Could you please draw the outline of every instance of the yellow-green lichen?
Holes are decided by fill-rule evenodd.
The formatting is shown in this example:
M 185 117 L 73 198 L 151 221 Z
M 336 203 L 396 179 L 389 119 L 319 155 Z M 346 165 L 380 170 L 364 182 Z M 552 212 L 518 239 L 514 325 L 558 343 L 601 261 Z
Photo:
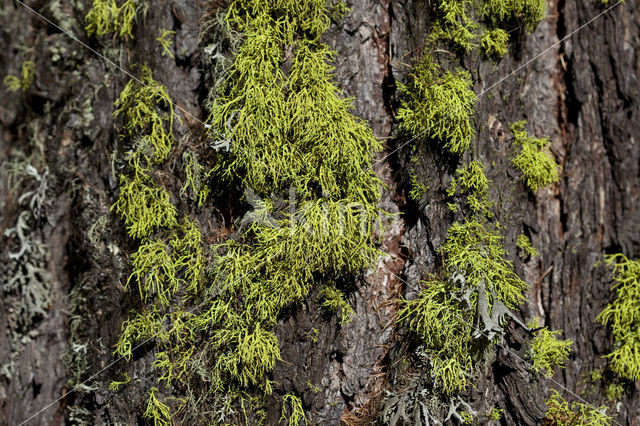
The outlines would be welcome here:
M 467 205 L 473 214 L 481 213 L 486 217 L 492 217 L 491 211 L 493 204 L 489 199 L 489 185 L 491 181 L 488 180 L 484 172 L 485 168 L 483 164 L 477 161 L 471 161 L 466 168 L 461 168 L 456 171 L 456 176 L 452 181 L 447 190 L 447 195 L 451 197 L 458 193 L 467 197 Z
M 400 108 L 396 117 L 400 122 L 401 128 L 414 137 L 422 136 L 439 141 L 445 149 L 454 154 L 460 155 L 467 149 L 474 134 L 471 122 L 477 98 L 472 89 L 472 81 L 469 73 L 465 71 L 459 71 L 455 73 L 441 71 L 439 66 L 426 54 L 410 73 L 409 80 L 406 85 L 400 84 L 399 89 L 403 97 Z
M 496 29 L 486 30 L 482 37 L 481 42 L 482 47 L 486 56 L 493 58 L 500 58 L 506 55 L 508 51 L 509 34 L 504 30 L 500 28 L 494 28 Z
M 496 23 L 512 20 L 519 22 L 528 32 L 534 31 L 539 23 L 546 16 L 547 0 L 484 0 L 484 4 L 482 12 L 483 15 Z
M 544 138 L 543 139 L 530 136 L 526 131 L 526 121 L 522 121 L 511 124 L 511 130 L 515 138 L 515 144 L 521 147 L 521 152 L 513 161 L 514 166 L 522 172 L 526 183 L 530 189 L 534 192 L 543 187 L 560 180 L 558 172 L 559 167 L 547 147 L 551 143 L 548 139 Z
M 635 381 L 640 378 L 640 303 L 640 260 L 632 260 L 621 254 L 615 254 L 605 256 L 606 263 L 613 268 L 613 274 L 614 284 L 612 289 L 616 291 L 617 296 L 615 300 L 609 304 L 605 308 L 598 316 L 596 320 L 611 329 L 615 343 L 615 349 L 606 356 L 610 361 L 612 370 L 621 377 L 630 380 Z
M 21 65 L 20 74 L 19 76 L 11 75 L 7 75 L 3 80 L 4 84 L 10 92 L 16 92 L 22 90 L 23 92 L 27 91 L 33 82 L 35 74 L 35 63 L 32 61 L 24 61 Z
M 126 0 L 119 6 L 117 0 L 94 0 L 91 9 L 85 18 L 86 24 L 85 29 L 88 35 L 94 35 L 101 36 L 111 33 L 115 33 L 122 37 L 126 35 L 131 38 L 134 22 L 136 18 L 136 2 L 133 0 Z
M 545 415 L 544 424 L 563 426 L 610 426 L 613 420 L 607 413 L 607 408 L 603 406 L 596 408 L 589 404 L 574 402 L 569 403 L 556 391 L 552 389 L 552 395 L 546 402 L 547 411 Z
M 169 55 L 172 59 L 175 57 L 172 50 L 173 42 L 171 39 L 172 36 L 175 37 L 175 31 L 169 31 L 162 27 L 160 34 L 155 40 L 159 42 L 163 49 L 162 56 Z
M 554 373 L 554 368 L 558 367 L 563 368 L 564 364 L 570 353 L 573 342 L 571 339 L 562 340 L 557 337 L 563 332 L 561 330 L 551 331 L 546 327 L 538 329 L 539 325 L 537 318 L 528 324 L 529 328 L 536 329 L 527 355 L 532 364 L 531 369 L 537 373 L 542 372 L 548 377 L 552 377 Z
M 516 247 L 525 255 L 534 258 L 538 256 L 538 253 L 535 247 L 533 247 L 532 243 L 529 237 L 524 234 L 520 234 L 516 239 Z
M 330 286 L 324 286 L 320 291 L 319 295 L 322 300 L 322 306 L 334 313 L 340 313 L 340 325 L 342 326 L 352 321 L 353 309 L 345 299 L 343 293 L 337 288 Z

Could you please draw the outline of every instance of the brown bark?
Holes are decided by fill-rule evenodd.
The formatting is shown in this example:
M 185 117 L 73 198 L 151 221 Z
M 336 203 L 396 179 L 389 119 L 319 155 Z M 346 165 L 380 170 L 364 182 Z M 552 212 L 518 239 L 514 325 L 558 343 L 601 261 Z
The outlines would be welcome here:
M 514 354 L 523 357 L 527 335 L 513 326 L 504 346 L 496 351 L 465 400 L 481 414 L 495 406 L 506 409 L 502 424 L 537 424 L 542 421 L 548 388 L 559 389 L 568 401 L 576 399 L 560 385 L 596 404 L 607 404 L 603 389 L 584 381 L 590 371 L 607 365 L 602 357 L 614 345 L 605 328 L 594 323 L 595 317 L 612 298 L 607 270 L 592 266 L 605 253 L 621 252 L 636 258 L 640 256 L 640 151 L 639 83 L 640 15 L 637 0 L 628 0 L 496 87 L 478 102 L 475 123 L 477 135 L 470 152 L 490 165 L 491 192 L 517 272 L 531 285 L 521 315 L 527 320 L 540 315 L 552 329 L 561 328 L 576 344 L 566 369 L 556 372 L 555 383 L 536 378 Z M 31 223 L 35 233 L 46 244 L 51 298 L 46 317 L 36 316 L 30 325 L 37 333 L 24 344 L 13 342 L 9 332 L 10 310 L 19 295 L 4 292 L 0 305 L 0 367 L 9 361 L 12 353 L 19 353 L 13 377 L 0 376 L 0 424 L 17 424 L 57 398 L 67 395 L 29 423 L 142 424 L 146 390 L 155 385 L 152 344 L 140 347 L 131 363 L 121 360 L 87 382 L 85 388 L 71 392 L 74 383 L 85 380 L 114 361 L 112 353 L 123 320 L 142 305 L 135 292 L 122 290 L 129 270 L 127 255 L 135 249 L 118 217 L 108 212 L 118 192 L 109 159 L 121 148 L 112 105 L 129 78 L 15 2 L 0 5 L 0 76 L 16 73 L 27 55 L 36 62 L 35 82 L 25 93 L 11 93 L 0 87 L 0 162 L 20 151 L 31 152 L 42 149 L 52 177 L 46 216 Z M 278 423 L 281 395 L 292 391 L 303 396 L 304 408 L 317 424 L 360 424 L 377 419 L 385 393 L 401 381 L 397 367 L 407 346 L 407 334 L 395 324 L 396 300 L 438 267 L 438 251 L 454 218 L 445 205 L 443 192 L 458 164 L 420 142 L 420 163 L 416 171 L 432 188 L 417 203 L 406 198 L 410 152 L 404 146 L 376 167 L 387 186 L 382 203 L 388 211 L 402 213 L 391 221 L 382 246 L 388 254 L 373 269 L 351 283 L 348 298 L 355 311 L 353 322 L 342 328 L 315 303 L 315 294 L 283 316 L 276 330 L 283 358 L 271 376 L 278 383 L 269 404 L 267 423 Z M 356 114 L 369 121 L 376 135 L 386 140 L 387 155 L 406 141 L 395 138 L 393 115 L 398 105 L 395 81 L 403 79 L 430 29 L 426 0 L 356 0 L 346 18 L 334 24 L 324 40 L 336 51 L 336 80 L 346 95 L 355 97 Z M 89 0 L 65 2 L 32 1 L 28 4 L 126 69 L 146 61 L 177 103 L 196 117 L 206 117 L 203 101 L 213 78 L 197 35 L 208 6 L 181 0 L 154 2 L 136 27 L 133 40 L 87 40 L 83 27 Z M 472 73 L 477 94 L 604 10 L 598 1 L 550 0 L 548 15 L 532 35 L 518 33 L 509 55 L 496 64 L 471 54 L 460 64 L 455 54 L 431 52 L 446 66 L 461 65 Z M 530 130 L 553 141 L 552 150 L 563 170 L 561 182 L 532 196 L 511 166 L 509 123 L 527 118 Z M 175 124 L 176 144 L 165 167 L 168 188 L 179 188 L 179 160 L 185 145 L 204 152 L 201 124 L 180 112 L 184 122 Z M 620 424 L 640 425 L 640 393 L 637 384 L 628 386 L 615 415 Z M 2 231 L 14 227 L 21 208 L 4 175 L 0 181 Z M 209 233 L 223 226 L 219 211 L 226 208 L 222 197 L 203 211 L 181 202 L 180 211 L 196 216 Z M 522 231 L 530 235 L 541 256 L 524 263 L 515 256 L 514 240 Z M 163 55 L 155 39 L 161 27 L 176 31 L 176 60 Z M 120 379 L 124 370 L 137 379 L 118 393 L 107 390 L 110 381 Z M 4 286 L 18 271 L 5 266 L 0 281 Z M 11 265 L 6 248 L 0 254 L 2 264 Z M 307 337 L 317 329 L 317 342 Z M 7 237 L 1 244 L 15 244 Z

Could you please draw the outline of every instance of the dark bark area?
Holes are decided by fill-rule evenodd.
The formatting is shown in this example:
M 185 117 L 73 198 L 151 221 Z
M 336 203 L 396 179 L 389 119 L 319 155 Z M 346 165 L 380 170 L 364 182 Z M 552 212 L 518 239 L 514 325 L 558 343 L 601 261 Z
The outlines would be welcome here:
M 495 406 L 506 410 L 501 424 L 540 424 L 549 388 L 558 389 L 568 401 L 577 399 L 560 385 L 598 405 L 607 403 L 603 387 L 586 380 L 592 370 L 606 366 L 603 357 L 614 345 L 608 331 L 593 320 L 613 297 L 608 270 L 593 265 L 606 253 L 620 252 L 637 259 L 640 255 L 640 14 L 637 0 L 628 0 L 495 87 L 478 101 L 475 122 L 477 135 L 466 157 L 483 159 L 492 182 L 491 193 L 517 273 L 531 286 L 520 315 L 526 320 L 538 316 L 576 342 L 566 368 L 555 373 L 554 382 L 533 375 L 519 358 L 526 352 L 526 333 L 512 326 L 507 340 L 493 353 L 465 399 L 480 414 Z M 118 184 L 112 158 L 123 150 L 113 104 L 129 77 L 18 4 L 7 0 L 0 5 L 0 77 L 18 73 L 23 60 L 35 61 L 35 79 L 29 90 L 12 93 L 0 86 L 0 158 L 5 170 L 18 151 L 43 154 L 35 168 L 50 170 L 45 215 L 30 218 L 30 236 L 46 244 L 49 300 L 45 314 L 33 314 L 20 328 L 12 327 L 21 293 L 1 290 L 0 314 L 0 368 L 14 360 L 12 374 L 0 374 L 0 424 L 17 424 L 64 396 L 28 424 L 142 424 L 147 389 L 156 385 L 158 374 L 152 367 L 154 347 L 150 343 L 137 350 L 131 362 L 114 358 L 113 348 L 127 313 L 143 306 L 136 292 L 122 288 L 129 273 L 128 255 L 136 249 L 119 218 L 109 210 L 116 198 Z M 325 314 L 317 302 L 315 293 L 283 314 L 276 330 L 283 360 L 274 367 L 275 393 L 268 402 L 267 424 L 278 424 L 282 395 L 291 391 L 301 396 L 314 424 L 361 424 L 375 420 L 383 406 L 384 392 L 402 382 L 398 366 L 406 348 L 406 333 L 395 324 L 398 297 L 415 292 L 420 280 L 439 267 L 438 249 L 455 217 L 447 208 L 444 191 L 459 163 L 420 141 L 416 172 L 431 188 L 418 202 L 406 197 L 411 154 L 397 134 L 393 119 L 399 103 L 394 82 L 403 80 L 420 51 L 429 28 L 426 0 L 353 0 L 350 14 L 332 25 L 324 40 L 336 51 L 336 80 L 347 96 L 355 97 L 355 114 L 369 121 L 376 135 L 387 142 L 376 170 L 387 186 L 381 205 L 394 215 L 381 247 L 387 254 L 370 270 L 348 284 L 348 299 L 355 312 L 352 323 L 339 328 L 336 317 Z M 145 17 L 138 20 L 132 41 L 113 38 L 87 39 L 83 26 L 91 1 L 34 1 L 27 4 L 127 70 L 135 71 L 134 64 L 147 63 L 182 110 L 174 128 L 176 142 L 162 172 L 165 186 L 176 195 L 183 179 L 179 160 L 187 146 L 206 156 L 207 144 L 200 120 L 207 117 L 204 101 L 215 76 L 197 35 L 212 5 L 179 0 L 153 2 Z M 497 63 L 470 54 L 462 63 L 451 52 L 432 52 L 447 67 L 461 65 L 472 73 L 478 94 L 605 10 L 598 0 L 550 0 L 546 19 L 529 35 L 517 31 L 507 56 Z M 512 145 L 509 124 L 527 118 L 530 132 L 552 139 L 552 152 L 563 169 L 561 182 L 532 195 L 511 166 Z M 216 194 L 202 209 L 176 198 L 180 211 L 197 217 L 211 243 L 220 240 L 219 230 L 227 225 L 228 197 Z M 0 232 L 13 228 L 24 207 L 3 172 L 0 181 Z M 629 383 L 620 404 L 612 412 L 619 424 L 640 425 L 640 388 Z M 0 254 L 2 288 L 26 268 L 8 256 L 17 250 L 15 238 L 3 237 Z M 515 238 L 523 232 L 531 237 L 541 256 L 524 262 L 516 256 Z M 156 39 L 161 27 L 176 32 L 174 59 L 165 55 Z M 107 389 L 111 381 L 120 379 L 127 371 L 133 382 L 116 393 Z M 80 390 L 72 388 L 91 377 Z

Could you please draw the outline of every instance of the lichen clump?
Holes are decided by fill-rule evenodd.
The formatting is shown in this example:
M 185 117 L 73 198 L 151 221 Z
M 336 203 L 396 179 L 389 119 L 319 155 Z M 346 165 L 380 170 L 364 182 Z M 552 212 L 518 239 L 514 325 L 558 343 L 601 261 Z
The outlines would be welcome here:
M 548 377 L 552 377 L 554 373 L 553 369 L 556 367 L 564 368 L 564 364 L 570 353 L 573 343 L 570 339 L 564 340 L 557 338 L 562 332 L 561 330 L 551 331 L 546 327 L 534 331 L 534 337 L 527 355 L 532 364 L 531 369 L 536 372 L 543 372 Z M 539 327 L 537 318 L 527 325 L 533 330 Z
M 502 332 L 503 318 L 524 299 L 523 293 L 527 286 L 515 273 L 510 262 L 504 258 L 506 252 L 501 244 L 502 237 L 475 220 L 464 223 L 453 223 L 441 251 L 446 263 L 442 277 L 428 281 L 416 299 L 405 301 L 399 317 L 404 322 L 420 337 L 432 364 L 432 374 L 436 383 L 448 394 L 460 391 L 466 388 L 475 363 L 495 335 Z
M 409 81 L 406 85 L 400 84 L 399 89 L 403 97 L 401 106 L 396 117 L 401 123 L 401 128 L 414 137 L 423 136 L 439 141 L 445 149 L 456 155 L 461 155 L 468 148 L 474 133 L 471 123 L 471 119 L 474 113 L 474 106 L 477 98 L 472 89 L 473 85 L 470 74 L 466 71 L 450 72 L 441 72 L 440 67 L 426 54 L 410 73 Z
M 530 136 L 526 131 L 526 121 L 520 121 L 512 124 L 511 129 L 515 139 L 515 144 L 521 146 L 521 152 L 513 161 L 514 166 L 518 169 L 522 171 L 526 183 L 530 189 L 534 192 L 543 187 L 556 182 L 560 180 L 558 172 L 559 167 L 547 147 L 551 142 L 545 138 L 538 138 Z
M 606 263 L 613 268 L 613 278 L 615 282 L 612 288 L 617 292 L 617 298 L 604 309 L 597 317 L 597 321 L 611 329 L 617 348 L 606 357 L 610 359 L 612 370 L 621 377 L 629 380 L 636 381 L 640 378 L 640 303 L 640 260 L 631 260 L 622 254 L 606 255 Z
M 86 16 L 85 20 L 87 24 L 85 28 L 88 35 L 94 35 L 101 36 L 111 33 L 115 33 L 122 37 L 126 35 L 131 38 L 133 37 L 132 32 L 134 23 L 136 16 L 136 2 L 133 0 L 125 0 L 119 7 L 116 0 L 94 0 L 92 8 Z
M 556 390 L 552 389 L 552 395 L 546 402 L 547 409 L 543 423 L 544 425 L 553 426 L 608 426 L 612 424 L 612 417 L 607 414 L 607 407 L 603 407 L 595 408 L 587 404 L 575 402 L 568 403 Z
M 489 185 L 491 181 L 486 178 L 484 165 L 478 161 L 471 161 L 466 168 L 461 168 L 456 171 L 456 176 L 452 181 L 447 190 L 447 195 L 451 197 L 458 193 L 467 197 L 467 204 L 472 213 L 476 214 L 481 213 L 488 217 L 492 217 L 491 209 L 494 205 L 489 199 Z

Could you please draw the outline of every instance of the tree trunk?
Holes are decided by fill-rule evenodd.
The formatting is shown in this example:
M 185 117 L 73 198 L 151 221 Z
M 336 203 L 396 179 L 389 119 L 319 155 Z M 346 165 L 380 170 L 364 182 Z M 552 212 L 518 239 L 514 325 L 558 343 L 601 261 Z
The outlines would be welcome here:
M 472 158 L 482 158 L 492 182 L 490 192 L 516 272 L 530 285 L 518 316 L 525 322 L 537 317 L 576 343 L 567 364 L 550 381 L 532 372 L 524 361 L 528 335 L 515 324 L 510 324 L 506 339 L 487 356 L 470 389 L 448 402 L 466 401 L 484 424 L 492 407 L 505 409 L 501 424 L 542 424 L 550 388 L 558 390 L 566 400 L 611 406 L 610 413 L 619 424 L 640 425 L 640 387 L 630 382 L 616 404 L 606 400 L 604 380 L 592 380 L 591 371 L 605 368 L 614 342 L 607 329 L 594 321 L 598 314 L 614 297 L 607 268 L 593 266 L 605 254 L 621 252 L 632 258 L 640 257 L 640 85 L 640 2 L 628 0 L 573 34 L 605 9 L 599 1 L 549 0 L 546 17 L 531 35 L 518 30 L 507 56 L 496 62 L 474 55 L 461 56 L 451 52 L 430 52 L 446 67 L 460 66 L 472 73 L 476 95 L 491 87 L 476 103 L 474 141 L 462 159 L 445 158 L 423 140 L 407 145 L 394 120 L 400 99 L 395 82 L 404 82 L 430 31 L 430 8 L 426 0 L 351 0 L 349 14 L 333 23 L 322 39 L 335 50 L 335 82 L 354 102 L 356 115 L 368 121 L 376 136 L 386 142 L 375 170 L 386 185 L 380 205 L 393 214 L 381 239 L 382 257 L 358 278 L 346 278 L 347 299 L 354 310 L 351 323 L 342 326 L 320 306 L 316 288 L 306 299 L 282 312 L 275 330 L 282 358 L 269 376 L 276 384 L 266 403 L 266 424 L 278 424 L 284 394 L 300 395 L 308 419 L 317 424 L 384 424 L 385 403 L 406 383 L 402 361 L 414 347 L 410 333 L 396 321 L 400 297 L 412 297 L 430 273 L 440 269 L 439 250 L 455 217 L 447 207 L 445 190 L 457 167 Z M 0 76 L 19 75 L 22 63 L 34 62 L 33 83 L 12 93 L 3 85 L 0 107 L 0 215 L 2 227 L 0 341 L 0 424 L 17 424 L 35 415 L 27 424 L 143 424 L 149 389 L 158 386 L 152 341 L 139 347 L 130 362 L 112 354 L 124 320 L 144 305 L 134 287 L 124 288 L 131 269 L 129 255 L 137 249 L 120 217 L 110 210 L 118 195 L 117 159 L 126 151 L 120 123 L 114 117 L 114 103 L 129 80 L 123 69 L 138 75 L 136 65 L 146 63 L 179 108 L 174 126 L 175 143 L 161 172 L 180 213 L 197 218 L 209 242 L 223 242 L 234 216 L 227 213 L 236 193 L 217 194 L 202 208 L 179 199 L 183 151 L 188 148 L 198 153 L 208 168 L 214 167 L 203 125 L 209 88 L 217 78 L 206 48 L 207 34 L 198 42 L 204 24 L 212 20 L 223 2 L 151 1 L 144 15 L 139 11 L 132 37 L 88 37 L 84 28 L 91 1 L 28 1 L 28 6 L 59 26 L 54 27 L 17 2 L 4 1 L 0 7 Z M 530 132 L 552 139 L 551 151 L 562 168 L 560 182 L 532 194 L 510 164 L 513 148 L 508 125 L 527 118 Z M 530 236 L 540 256 L 524 261 L 516 256 L 515 238 L 523 232 Z M 416 201 L 408 197 L 411 168 L 430 188 Z M 162 29 L 175 31 L 175 42 L 166 55 L 157 39 Z M 204 419 L 185 409 L 174 416 L 175 423 L 196 424 Z M 132 381 L 115 392 L 108 387 L 127 372 Z M 170 388 L 163 396 L 185 397 L 178 389 Z M 448 412 L 435 410 L 433 415 L 443 422 Z M 72 33 L 94 51 L 65 34 Z M 430 377 L 426 366 L 419 374 Z

